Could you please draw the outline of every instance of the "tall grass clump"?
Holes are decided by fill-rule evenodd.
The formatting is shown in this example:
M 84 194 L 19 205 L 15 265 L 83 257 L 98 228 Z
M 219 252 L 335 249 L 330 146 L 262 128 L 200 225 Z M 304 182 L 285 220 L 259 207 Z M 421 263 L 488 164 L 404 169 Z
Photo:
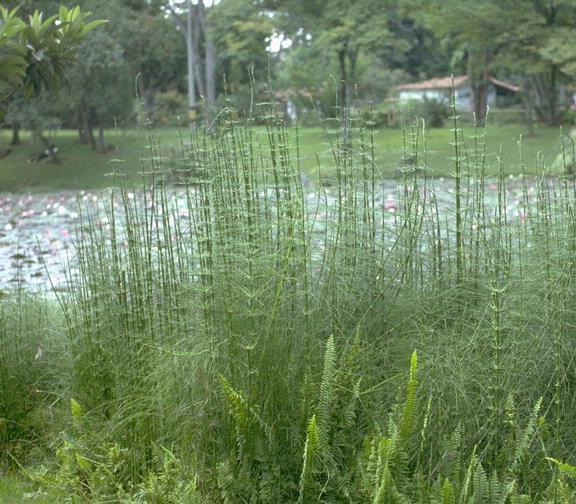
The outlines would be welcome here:
M 576 312 L 573 308 L 576 188 L 572 179 L 507 180 L 502 173 L 508 152 L 490 158 L 485 128 L 465 139 L 454 112 L 454 178 L 443 191 L 427 169 L 425 124 L 406 123 L 398 180 L 391 186 L 382 179 L 370 122 L 346 111 L 342 118 L 325 124 L 326 153 L 333 158 L 334 179 L 309 181 L 301 176 L 298 130 L 286 128 L 269 103 L 256 105 L 245 120 L 223 110 L 213 130 L 192 129 L 181 136 L 182 160 L 174 187 L 153 136 L 140 190 L 117 186 L 104 196 L 105 215 L 83 206 L 76 236 L 76 265 L 70 265 L 70 292 L 59 297 L 65 324 L 62 340 L 69 372 L 65 384 L 58 384 L 69 422 L 52 445 L 57 462 L 33 473 L 34 478 L 80 500 L 112 502 L 215 502 L 486 503 L 571 502 L 574 443 L 574 368 L 571 333 Z M 499 177 L 490 180 L 484 175 L 490 162 L 501 168 Z
M 8 469 L 16 458 L 22 461 L 42 460 L 46 456 L 51 435 L 56 434 L 55 429 L 62 426 L 59 405 L 60 395 L 67 382 L 61 376 L 67 372 L 66 365 L 65 348 L 61 339 L 58 338 L 58 332 L 65 330 L 64 321 L 53 304 L 36 300 L 26 292 L 20 290 L 0 300 L 0 467 Z

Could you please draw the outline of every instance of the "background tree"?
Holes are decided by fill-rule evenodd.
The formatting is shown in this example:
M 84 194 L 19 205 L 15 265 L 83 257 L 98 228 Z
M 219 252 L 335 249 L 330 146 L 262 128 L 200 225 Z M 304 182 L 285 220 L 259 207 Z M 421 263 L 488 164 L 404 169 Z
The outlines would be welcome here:
M 182 70 L 186 65 L 186 51 L 180 35 L 174 30 L 172 22 L 162 14 L 154 14 L 149 11 L 143 11 L 136 14 L 136 28 L 131 36 L 132 42 L 124 46 L 125 59 L 131 62 L 136 72 L 139 97 L 149 118 L 153 116 L 157 93 L 164 93 L 171 90 L 186 92 L 186 83 Z
M 512 25 L 507 33 L 508 43 L 502 66 L 510 72 L 517 72 L 523 84 L 525 102 L 530 115 L 533 108 L 540 121 L 552 126 L 559 124 L 561 117 L 561 111 L 569 102 L 569 98 L 563 95 L 563 86 L 571 84 L 576 74 L 576 49 L 571 42 L 576 36 L 576 2 L 572 0 L 550 0 L 513 2 L 509 0 L 502 7 L 515 10 L 517 22 Z
M 8 19 L 7 9 L 2 29 L 6 35 L 12 29 L 15 43 L 7 43 L 7 35 L 0 39 L 1 72 L 8 72 L 27 89 L 37 92 L 49 81 L 57 81 L 65 69 L 71 69 L 69 101 L 59 114 L 63 127 L 78 127 L 81 139 L 105 151 L 104 132 L 117 121 L 137 120 L 136 91 L 147 117 L 155 118 L 158 97 L 164 123 L 174 121 L 166 116 L 181 114 L 184 95 L 192 119 L 201 111 L 208 124 L 225 97 L 233 98 L 240 107 L 267 97 L 268 83 L 283 96 L 305 107 L 316 107 L 326 116 L 334 113 L 335 94 L 340 104 L 349 107 L 354 103 L 383 102 L 396 84 L 454 73 L 469 74 L 477 119 L 484 118 L 490 76 L 521 83 L 525 106 L 547 124 L 558 124 L 567 101 L 566 90 L 576 72 L 576 54 L 569 41 L 576 35 L 576 0 L 219 0 L 79 0 L 82 9 L 115 21 L 93 33 L 81 48 L 83 59 L 93 63 L 70 65 L 79 43 L 69 53 L 56 51 L 47 41 L 60 29 L 51 14 L 59 15 L 56 0 L 6 0 L 9 5 L 21 5 L 20 15 Z M 31 24 L 22 20 L 37 7 L 45 12 L 44 21 Z M 34 43 L 23 46 L 19 37 L 35 38 Z M 14 139 L 18 141 L 18 124 L 13 124 Z
M 55 91 L 64 81 L 66 68 L 74 59 L 78 46 L 88 32 L 104 22 L 100 20 L 86 22 L 86 18 L 91 14 L 81 12 L 79 6 L 69 10 L 65 7 L 61 7 L 58 14 L 45 19 L 42 13 L 35 11 L 27 22 L 17 16 L 17 10 L 10 10 L 0 6 L 0 93 L 10 94 L 20 87 L 29 93 L 38 93 L 43 86 Z
M 20 142 L 19 133 L 21 125 L 25 123 L 34 131 L 46 148 L 51 158 L 55 159 L 56 152 L 41 132 L 40 125 L 45 123 L 45 110 L 30 108 L 30 104 L 23 101 L 23 97 L 29 98 L 40 95 L 42 91 L 54 93 L 65 82 L 67 66 L 74 61 L 78 47 L 87 34 L 105 21 L 101 20 L 86 21 L 90 13 L 81 12 L 80 8 L 76 7 L 69 10 L 65 7 L 60 8 L 58 14 L 46 18 L 37 10 L 32 13 L 26 21 L 18 15 L 17 9 L 10 10 L 0 5 L 0 123 L 5 121 L 7 111 L 11 108 L 9 118 L 13 132 L 11 144 L 16 145 Z M 23 116 L 26 110 L 33 113 Z
M 220 95 L 227 94 L 235 98 L 239 106 L 248 106 L 252 94 L 266 91 L 273 67 L 272 56 L 269 51 L 268 47 L 274 28 L 271 18 L 261 8 L 258 4 L 250 0 L 224 0 L 212 8 L 209 13 L 208 18 L 213 34 L 213 39 L 217 55 L 216 72 L 220 77 L 217 89 Z
M 136 85 L 148 114 L 153 104 L 155 93 L 161 88 L 161 82 L 168 82 L 174 74 L 175 59 L 170 45 L 174 42 L 166 39 L 165 34 L 171 34 L 171 30 L 166 30 L 167 21 L 162 17 L 158 3 L 120 0 L 84 0 L 82 4 L 84 8 L 97 11 L 114 22 L 89 35 L 79 49 L 79 57 L 70 74 L 71 90 L 69 105 L 63 113 L 68 116 L 65 124 L 77 126 L 81 143 L 87 143 L 100 152 L 106 152 L 108 148 L 105 139 L 105 130 L 131 118 L 135 113 Z
M 183 37 L 186 46 L 187 62 L 187 89 L 189 117 L 194 123 L 198 112 L 198 97 L 205 99 L 206 109 L 210 109 L 215 98 L 215 51 L 211 33 L 206 18 L 206 6 L 203 0 L 195 2 L 191 0 L 175 3 L 170 0 L 165 4 L 165 9 L 169 13 L 177 28 Z
M 576 2 L 572 0 L 435 0 L 421 2 L 415 12 L 416 19 L 435 33 L 438 39 L 450 38 L 458 51 L 464 55 L 474 97 L 474 109 L 477 117 L 481 120 L 485 117 L 488 80 L 493 74 L 500 74 L 506 78 L 515 77 L 522 82 L 525 105 L 528 110 L 535 109 L 540 120 L 549 125 L 558 125 L 561 105 L 561 86 L 573 75 L 576 52 L 570 42 L 576 34 Z
M 487 95 L 489 80 L 496 68 L 496 57 L 506 48 L 507 40 L 506 34 L 511 22 L 509 16 L 504 16 L 499 2 L 492 0 L 434 0 L 419 2 L 416 16 L 421 23 L 433 31 L 438 39 L 450 39 L 455 49 L 454 54 L 463 56 L 465 64 L 465 73 L 469 75 L 474 104 L 474 112 L 478 121 L 483 122 L 486 116 L 487 102 Z
M 107 148 L 104 136 L 105 127 L 114 125 L 115 121 L 121 121 L 133 111 L 134 96 L 133 75 L 125 58 L 124 50 L 121 45 L 111 34 L 104 30 L 100 30 L 90 35 L 78 51 L 79 58 L 71 72 L 72 76 L 71 96 L 78 109 L 78 120 L 80 139 L 85 142 L 89 142 L 93 147 L 101 152 L 105 152 Z M 94 128 L 98 129 L 98 136 L 94 136 Z
M 416 49 L 423 46 L 423 42 L 433 40 L 432 34 L 422 27 L 417 25 L 403 2 L 396 0 L 360 0 L 353 2 L 341 0 L 330 0 L 325 2 L 300 0 L 269 0 L 264 4 L 274 12 L 274 20 L 277 32 L 285 35 L 291 42 L 291 47 L 287 51 L 292 59 L 302 55 L 303 61 L 315 59 L 326 62 L 320 67 L 333 69 L 338 82 L 339 103 L 349 107 L 355 94 L 354 88 L 374 91 L 381 100 L 388 89 L 402 74 L 423 75 L 434 65 L 427 64 L 427 68 L 417 65 L 431 58 Z M 366 69 L 371 71 L 372 77 L 383 83 L 383 87 L 375 86 L 357 87 L 361 81 L 359 73 L 361 62 L 365 63 Z M 374 99 L 374 95 L 363 95 L 364 99 Z M 316 56 L 307 55 L 308 51 Z
M 57 154 L 53 147 L 53 142 L 52 133 L 61 126 L 62 121 L 60 113 L 61 109 L 60 100 L 56 100 L 53 94 L 43 89 L 37 96 L 31 98 L 27 97 L 21 92 L 15 94 L 10 101 L 6 109 L 5 121 L 9 124 L 19 126 L 13 129 L 13 136 L 11 145 L 18 145 L 19 141 L 18 134 L 20 127 L 32 133 L 32 141 L 41 145 L 45 154 L 53 161 L 58 161 Z

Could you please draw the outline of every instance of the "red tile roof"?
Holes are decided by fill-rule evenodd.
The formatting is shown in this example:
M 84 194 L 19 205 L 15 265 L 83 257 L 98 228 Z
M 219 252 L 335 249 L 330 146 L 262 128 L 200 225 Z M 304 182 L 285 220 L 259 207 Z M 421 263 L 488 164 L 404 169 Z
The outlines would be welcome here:
M 460 76 L 435 78 L 420 82 L 404 84 L 397 86 L 396 89 L 400 91 L 405 90 L 419 90 L 442 89 L 452 89 L 452 80 L 456 89 L 464 85 L 468 80 L 468 75 L 462 75 Z M 519 87 L 503 81 L 493 78 L 489 78 L 490 82 L 496 86 L 506 89 L 513 92 L 517 92 L 521 89 Z
M 493 78 L 489 78 L 490 82 L 494 84 L 496 86 L 501 87 L 505 89 L 507 89 L 512 92 L 516 92 L 520 91 L 521 88 L 512 84 Z
M 452 77 L 443 77 L 441 78 L 435 78 L 420 82 L 404 84 L 396 87 L 397 90 L 416 90 L 439 89 L 452 89 Z M 463 85 L 468 80 L 468 76 L 464 75 L 465 76 L 454 76 L 454 86 L 457 88 Z

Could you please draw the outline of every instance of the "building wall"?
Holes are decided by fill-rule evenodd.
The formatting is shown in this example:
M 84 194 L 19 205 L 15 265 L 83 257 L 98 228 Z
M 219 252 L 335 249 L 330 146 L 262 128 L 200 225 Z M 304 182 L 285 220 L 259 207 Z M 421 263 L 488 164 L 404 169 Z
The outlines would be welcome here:
M 456 89 L 456 106 L 457 110 L 468 111 L 472 111 L 474 106 L 473 96 L 471 86 L 466 85 L 460 88 Z
M 427 90 L 401 90 L 398 97 L 400 102 L 415 101 L 436 100 L 447 105 L 451 105 L 451 92 L 444 89 L 431 89 Z M 474 108 L 473 96 L 471 86 L 466 85 L 456 89 L 456 106 L 458 110 L 472 112 Z M 488 91 L 487 102 L 488 106 L 494 106 L 496 99 L 496 89 L 493 85 L 489 85 Z
M 399 94 L 399 102 L 415 101 L 434 100 L 441 102 L 445 102 L 448 98 L 448 94 L 444 90 L 438 89 L 432 89 L 428 90 L 401 90 Z

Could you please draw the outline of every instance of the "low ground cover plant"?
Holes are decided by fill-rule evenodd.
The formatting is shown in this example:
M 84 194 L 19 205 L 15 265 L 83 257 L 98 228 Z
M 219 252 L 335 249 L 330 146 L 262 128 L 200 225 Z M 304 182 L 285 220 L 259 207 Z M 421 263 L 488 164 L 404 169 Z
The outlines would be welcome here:
M 119 186 L 105 195 L 107 218 L 95 224 L 82 206 L 70 271 L 71 291 L 46 299 L 5 297 L 0 328 L 2 465 L 7 472 L 16 470 L 39 485 L 39 492 L 72 502 L 357 503 L 568 503 L 574 501 L 574 365 L 573 348 L 576 185 L 569 177 L 520 178 L 515 193 L 504 175 L 504 155 L 495 160 L 499 177 L 487 178 L 486 131 L 477 127 L 472 141 L 465 139 L 454 117 L 454 190 L 438 194 L 426 170 L 426 137 L 418 120 L 404 131 L 401 181 L 391 200 L 381 189 L 381 172 L 374 155 L 374 133 L 368 125 L 342 118 L 330 134 L 336 180 L 332 188 L 301 177 L 298 132 L 286 129 L 265 104 L 266 129 L 221 113 L 221 124 L 208 134 L 198 130 L 182 135 L 181 188 L 173 189 L 166 181 L 161 150 L 153 141 L 140 195 Z M 21 362 L 30 372 L 12 372 L 15 362 Z

